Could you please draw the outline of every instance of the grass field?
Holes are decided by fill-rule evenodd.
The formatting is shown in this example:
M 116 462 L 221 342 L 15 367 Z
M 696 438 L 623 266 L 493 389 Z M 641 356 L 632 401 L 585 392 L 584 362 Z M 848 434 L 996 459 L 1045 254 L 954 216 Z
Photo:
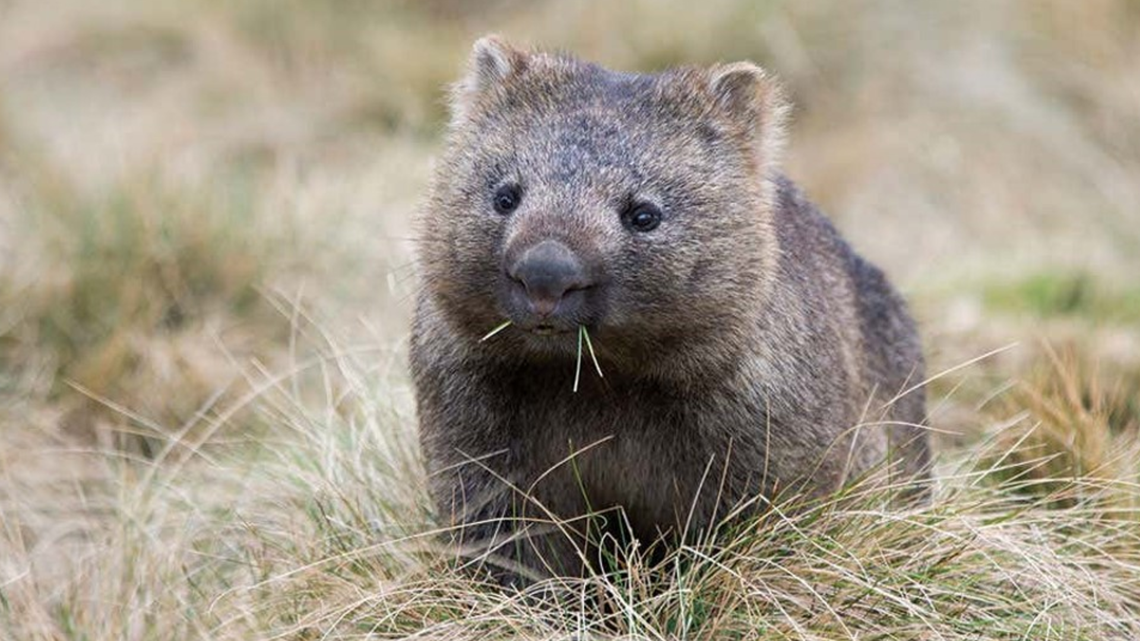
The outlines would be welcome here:
M 460 0 L 155 0 L 0 0 L 0 638 L 17 640 L 190 639 L 1140 639 L 1140 111 L 1140 4 L 1132 0 L 938 0 L 925 3 L 713 0 L 704 3 Z M 937 495 L 931 507 L 892 512 L 879 494 L 854 488 L 841 499 L 795 512 L 769 505 L 759 525 L 692 543 L 655 568 L 628 549 L 623 572 L 552 585 L 542 598 L 501 592 L 455 572 L 425 493 L 405 358 L 410 300 L 417 286 L 411 266 L 412 226 L 446 117 L 443 87 L 459 73 L 472 39 L 491 30 L 521 43 L 564 48 L 620 69 L 653 70 L 676 64 L 752 59 L 778 73 L 796 102 L 786 168 L 864 254 L 885 268 L 910 300 L 923 332 L 931 374 L 930 403 L 939 446 Z

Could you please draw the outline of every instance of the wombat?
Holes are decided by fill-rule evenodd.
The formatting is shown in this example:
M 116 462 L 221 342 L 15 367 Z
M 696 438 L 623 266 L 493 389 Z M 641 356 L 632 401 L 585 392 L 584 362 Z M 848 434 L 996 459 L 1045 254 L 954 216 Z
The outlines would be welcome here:
M 522 51 L 489 36 L 475 43 L 466 76 L 453 87 L 448 142 L 419 222 L 418 265 L 422 279 L 412 332 L 411 357 L 421 436 L 434 499 L 465 551 L 496 563 L 508 580 L 581 575 L 596 568 L 597 527 L 648 544 L 706 532 L 737 505 L 784 491 L 822 497 L 873 470 L 887 469 L 890 480 L 926 478 L 929 458 L 920 340 L 902 301 L 880 270 L 853 252 L 835 229 L 778 169 L 787 107 L 777 84 L 759 66 L 746 62 L 645 74 L 615 72 L 568 55 Z

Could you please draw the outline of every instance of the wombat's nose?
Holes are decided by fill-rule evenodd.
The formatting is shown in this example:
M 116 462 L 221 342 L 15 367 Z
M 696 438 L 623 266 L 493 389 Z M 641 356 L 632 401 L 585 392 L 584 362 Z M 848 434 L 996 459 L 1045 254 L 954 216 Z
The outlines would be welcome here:
M 547 316 L 553 313 L 567 292 L 587 288 L 592 284 L 580 260 L 570 249 L 560 242 L 552 240 L 546 240 L 525 251 L 508 269 L 509 276 L 524 286 L 532 311 L 541 316 Z

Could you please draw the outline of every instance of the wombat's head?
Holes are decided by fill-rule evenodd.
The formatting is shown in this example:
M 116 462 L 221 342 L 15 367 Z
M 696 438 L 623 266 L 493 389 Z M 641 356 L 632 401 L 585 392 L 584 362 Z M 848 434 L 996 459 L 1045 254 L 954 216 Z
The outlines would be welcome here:
M 472 343 L 508 319 L 513 325 L 487 343 L 486 348 L 509 358 L 550 359 L 576 353 L 578 326 L 586 326 L 602 359 L 646 370 L 683 365 L 663 358 L 708 359 L 733 352 L 747 336 L 774 270 L 776 247 L 771 225 L 771 187 L 785 109 L 776 86 L 759 67 L 749 63 L 678 69 L 657 75 L 618 73 L 565 56 L 518 51 L 492 36 L 475 43 L 468 73 L 454 88 L 449 143 L 420 223 L 420 268 L 437 310 Z

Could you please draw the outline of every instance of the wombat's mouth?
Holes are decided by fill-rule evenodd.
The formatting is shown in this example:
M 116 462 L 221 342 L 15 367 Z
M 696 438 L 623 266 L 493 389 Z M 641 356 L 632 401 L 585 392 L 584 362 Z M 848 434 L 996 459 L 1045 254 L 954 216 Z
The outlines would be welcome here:
M 578 331 L 578 324 L 571 320 L 557 317 L 537 318 L 524 318 L 511 321 L 514 329 L 522 332 L 531 337 L 558 337 L 575 335 Z

